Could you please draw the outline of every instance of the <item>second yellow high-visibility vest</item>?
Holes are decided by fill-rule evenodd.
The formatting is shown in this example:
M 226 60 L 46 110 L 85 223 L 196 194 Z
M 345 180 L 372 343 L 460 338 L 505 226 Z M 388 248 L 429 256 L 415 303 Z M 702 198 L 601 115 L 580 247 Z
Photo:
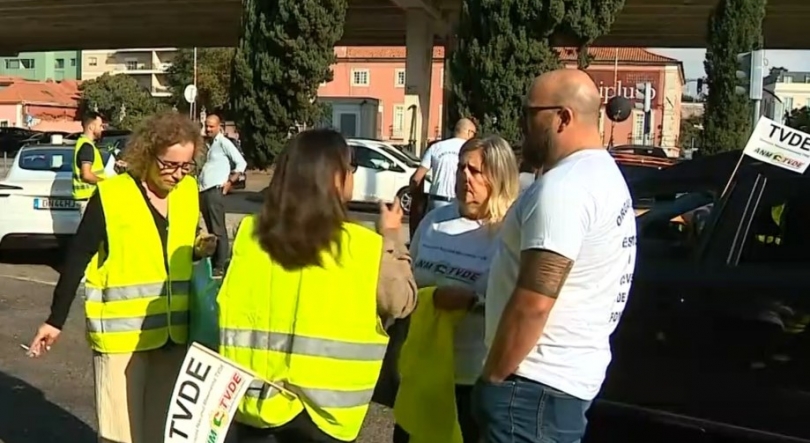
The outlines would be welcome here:
M 242 222 L 233 245 L 233 257 L 218 297 L 220 328 L 220 354 L 252 370 L 263 380 L 253 384 L 239 406 L 236 421 L 257 428 L 270 428 L 282 426 L 304 411 L 323 432 L 338 440 L 353 441 L 358 436 L 379 376 L 388 341 L 388 337 L 378 317 L 376 295 L 382 249 L 382 237 L 367 228 L 351 223 L 344 224 L 339 258 L 323 253 L 323 266 L 289 271 L 273 261 L 254 238 L 255 217 L 249 216 Z
M 105 178 L 105 166 L 101 156 L 93 141 L 83 135 L 78 138 L 74 147 L 73 160 L 73 175 L 72 180 L 73 194 L 73 198 L 79 200 L 85 200 L 90 198 L 96 189 L 97 185 L 84 182 L 81 178 L 81 163 L 79 162 L 78 155 L 81 146 L 88 142 L 93 147 L 94 159 L 91 168 L 92 172 L 98 177 Z
M 170 340 L 178 344 L 185 344 L 188 338 L 189 306 L 189 295 L 193 264 L 193 248 L 198 224 L 199 210 L 198 184 L 193 177 L 186 176 L 168 196 L 168 244 L 165 252 L 150 209 L 139 188 L 140 184 L 129 174 L 122 174 L 99 183 L 98 190 L 105 216 L 108 254 L 101 250 L 91 261 L 86 272 L 86 292 L 85 309 L 88 338 L 93 350 L 104 353 L 126 353 L 160 348 Z

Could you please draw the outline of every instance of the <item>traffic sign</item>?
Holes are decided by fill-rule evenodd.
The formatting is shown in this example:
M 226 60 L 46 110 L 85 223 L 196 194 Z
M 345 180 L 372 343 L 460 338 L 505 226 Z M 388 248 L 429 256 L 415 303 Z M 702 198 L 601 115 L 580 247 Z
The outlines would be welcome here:
M 197 88 L 195 85 L 191 84 L 187 85 L 185 89 L 183 94 L 186 101 L 190 104 L 194 103 L 196 99 L 198 92 Z

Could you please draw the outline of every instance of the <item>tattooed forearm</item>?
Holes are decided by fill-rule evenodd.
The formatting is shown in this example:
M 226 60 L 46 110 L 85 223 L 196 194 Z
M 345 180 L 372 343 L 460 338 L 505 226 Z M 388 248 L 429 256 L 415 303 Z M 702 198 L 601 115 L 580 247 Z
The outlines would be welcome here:
M 517 284 L 519 288 L 538 293 L 551 298 L 557 298 L 573 266 L 573 261 L 556 253 L 545 250 L 532 249 L 523 251 L 520 258 L 520 267 Z

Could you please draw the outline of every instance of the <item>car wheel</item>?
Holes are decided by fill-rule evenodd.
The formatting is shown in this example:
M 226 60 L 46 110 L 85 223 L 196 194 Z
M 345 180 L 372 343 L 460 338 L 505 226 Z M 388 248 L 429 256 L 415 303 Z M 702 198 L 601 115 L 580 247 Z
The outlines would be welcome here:
M 410 213 L 412 201 L 412 197 L 409 188 L 403 188 L 397 193 L 397 197 L 400 201 L 400 205 L 402 209 L 404 214 L 407 215 Z

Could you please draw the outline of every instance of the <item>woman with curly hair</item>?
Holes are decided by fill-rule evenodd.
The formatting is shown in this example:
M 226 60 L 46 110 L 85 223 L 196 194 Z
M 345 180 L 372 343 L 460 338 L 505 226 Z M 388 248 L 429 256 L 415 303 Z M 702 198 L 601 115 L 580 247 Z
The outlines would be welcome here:
M 199 202 L 197 183 L 192 174 L 204 147 L 198 126 L 178 113 L 164 113 L 147 119 L 133 135 L 126 149 L 127 172 L 99 182 L 95 192 L 89 200 L 55 290 L 50 315 L 30 344 L 29 355 L 36 358 L 47 352 L 59 336 L 82 278 L 86 275 L 85 308 L 87 335 L 92 349 L 99 442 L 138 443 L 162 441 L 165 421 L 174 383 L 184 358 L 188 336 L 189 292 L 193 260 L 212 254 L 216 242 L 209 236 L 197 237 Z

